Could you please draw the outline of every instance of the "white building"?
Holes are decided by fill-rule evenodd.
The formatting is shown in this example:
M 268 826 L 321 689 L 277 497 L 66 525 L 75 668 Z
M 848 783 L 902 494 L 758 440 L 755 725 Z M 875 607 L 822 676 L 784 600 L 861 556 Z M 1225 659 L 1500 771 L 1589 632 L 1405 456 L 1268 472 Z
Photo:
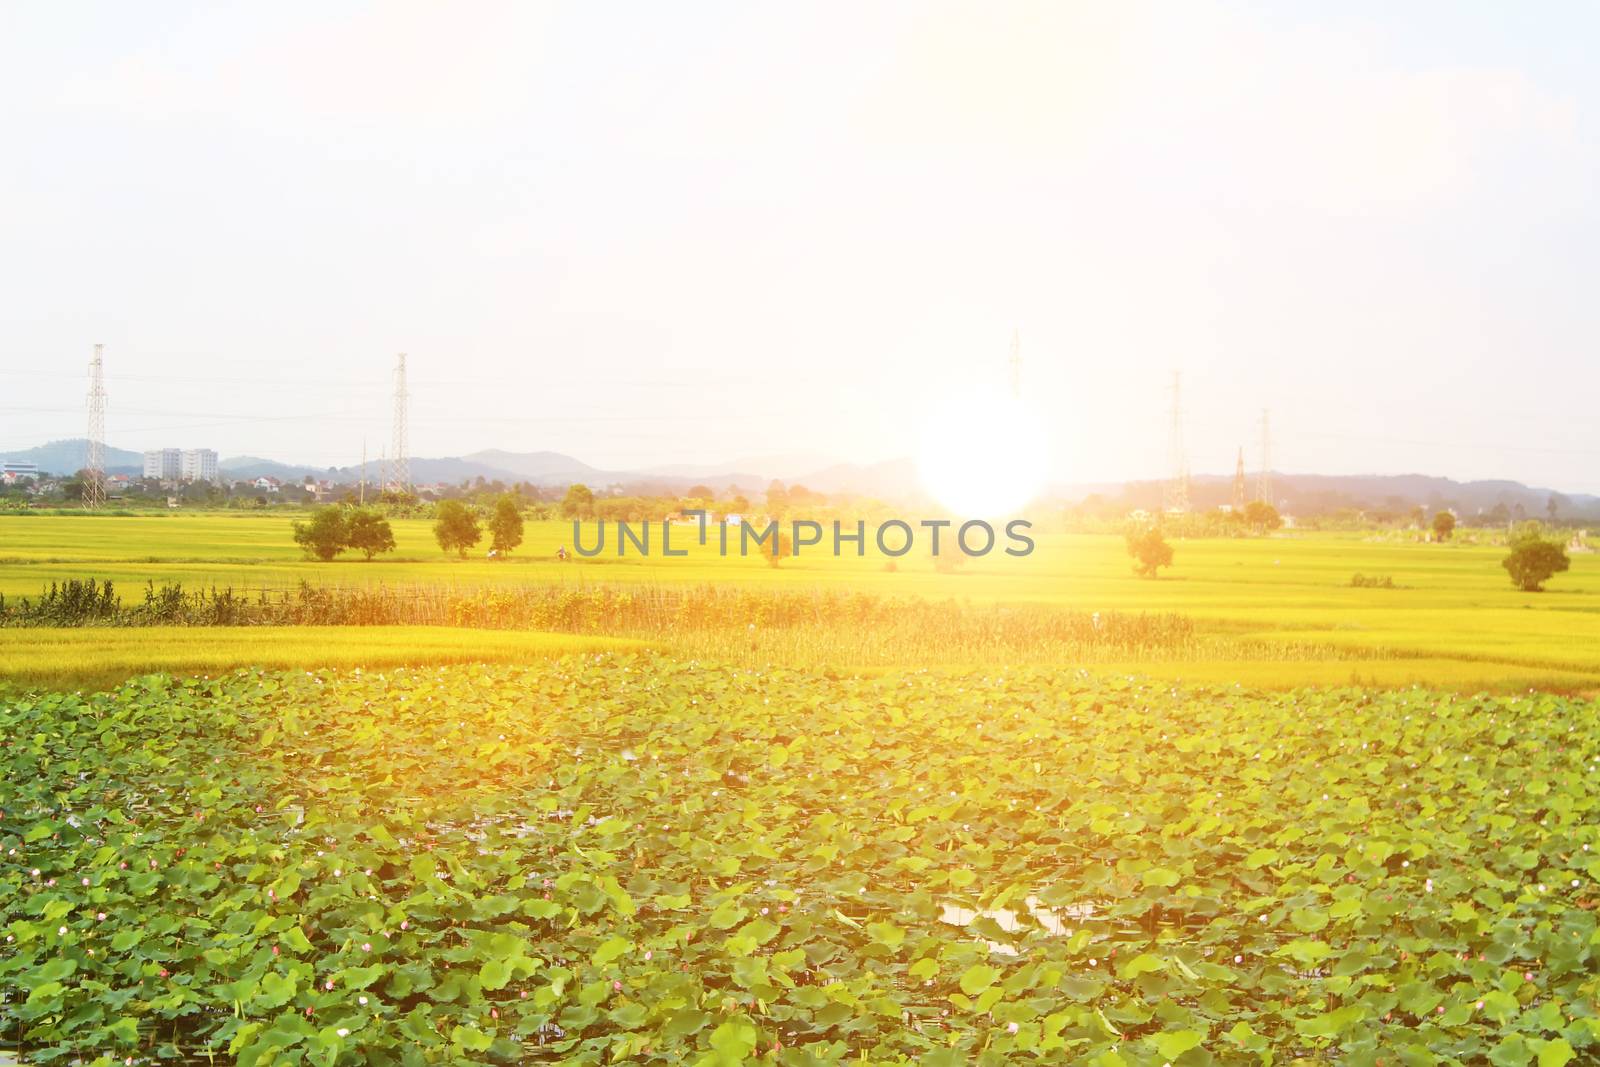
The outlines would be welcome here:
M 218 453 L 210 449 L 186 449 L 182 453 L 180 460 L 180 476 L 183 480 L 216 482 L 218 478 Z
M 7 461 L 0 465 L 0 481 L 7 485 L 12 485 L 23 479 L 37 479 L 40 474 L 37 464 L 26 462 L 13 462 Z
M 177 480 L 180 476 L 182 450 L 174 448 L 165 448 L 144 452 L 143 469 L 143 477 L 164 480 Z
M 209 449 L 189 449 L 165 448 L 144 452 L 143 476 L 167 482 L 186 481 L 216 481 L 219 473 L 217 452 Z

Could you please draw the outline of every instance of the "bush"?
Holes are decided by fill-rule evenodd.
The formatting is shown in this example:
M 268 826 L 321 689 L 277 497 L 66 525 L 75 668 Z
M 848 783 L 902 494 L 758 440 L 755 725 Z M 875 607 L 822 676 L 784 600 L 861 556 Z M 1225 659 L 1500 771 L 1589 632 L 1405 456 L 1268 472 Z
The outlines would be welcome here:
M 1392 589 L 1397 588 L 1391 576 L 1383 575 L 1374 575 L 1370 576 L 1357 572 L 1352 577 L 1349 583 L 1351 587 L 1360 588 L 1373 588 Z

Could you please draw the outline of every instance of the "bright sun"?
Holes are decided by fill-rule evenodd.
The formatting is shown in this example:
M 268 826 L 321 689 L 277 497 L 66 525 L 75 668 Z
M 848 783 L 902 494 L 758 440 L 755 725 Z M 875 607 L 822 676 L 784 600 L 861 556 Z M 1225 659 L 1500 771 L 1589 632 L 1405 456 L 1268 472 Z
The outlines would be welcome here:
M 1044 490 L 1048 473 L 1048 443 L 1042 420 L 1018 400 L 1001 391 L 974 388 L 937 406 L 924 430 L 918 465 L 923 486 L 958 518 L 1001 518 L 1013 515 Z

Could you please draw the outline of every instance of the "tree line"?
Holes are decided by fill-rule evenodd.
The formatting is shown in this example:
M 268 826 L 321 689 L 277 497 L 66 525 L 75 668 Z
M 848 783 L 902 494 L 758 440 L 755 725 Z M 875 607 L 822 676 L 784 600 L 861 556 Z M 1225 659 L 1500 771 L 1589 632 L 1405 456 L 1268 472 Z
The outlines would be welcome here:
M 394 551 L 396 544 L 389 519 L 377 510 L 343 505 L 329 505 L 315 509 L 308 520 L 292 523 L 293 539 L 309 557 L 329 562 L 346 551 L 360 552 L 368 562 L 379 555 Z M 481 542 L 486 525 L 491 539 L 491 554 L 497 558 L 508 554 L 523 543 L 524 519 L 516 497 L 505 493 L 491 506 L 485 522 L 478 509 L 459 500 L 445 499 L 434 508 L 433 534 L 442 551 L 465 558 L 468 551 Z

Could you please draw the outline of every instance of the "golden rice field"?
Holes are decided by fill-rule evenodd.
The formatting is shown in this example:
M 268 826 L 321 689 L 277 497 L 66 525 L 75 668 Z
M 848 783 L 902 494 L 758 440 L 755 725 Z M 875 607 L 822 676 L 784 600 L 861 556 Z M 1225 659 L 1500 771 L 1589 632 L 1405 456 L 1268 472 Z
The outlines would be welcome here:
M 1133 576 L 1120 538 L 1036 532 L 1037 550 L 1025 559 L 993 554 L 942 574 L 920 547 L 894 565 L 875 554 L 837 558 L 819 550 L 771 568 L 759 559 L 724 558 L 693 546 L 693 528 L 676 529 L 673 547 L 690 546 L 688 558 L 617 557 L 611 544 L 601 558 L 558 560 L 555 551 L 573 540 L 571 523 L 529 523 L 527 541 L 510 559 L 456 558 L 439 552 L 426 520 L 396 520 L 397 552 L 372 563 L 349 557 L 326 563 L 303 560 L 288 534 L 292 515 L 188 514 L 130 516 L 0 515 L 0 596 L 33 596 L 54 580 L 91 577 L 114 580 L 124 595 L 138 597 L 146 582 L 229 587 L 242 591 L 291 588 L 302 582 L 345 587 L 372 583 L 474 589 L 556 584 L 578 589 L 610 584 L 646 588 L 723 585 L 760 590 L 841 591 L 1031 609 L 1183 613 L 1209 641 L 1190 661 L 1109 660 L 1096 667 L 1188 681 L 1282 687 L 1310 684 L 1436 685 L 1459 689 L 1541 687 L 1581 692 L 1600 688 L 1600 559 L 1583 553 L 1539 595 L 1515 591 L 1498 564 L 1504 550 L 1487 544 L 1431 544 L 1369 539 L 1353 534 L 1284 533 L 1268 539 L 1177 541 L 1175 565 L 1157 581 Z M 370 655 L 429 663 L 453 661 L 470 647 L 483 660 L 514 661 L 545 640 L 537 635 L 427 634 L 396 628 L 341 632 L 335 642 L 287 628 L 270 632 L 192 634 L 182 642 L 149 631 L 76 635 L 97 663 L 202 670 L 234 662 L 340 666 Z M 825 661 L 860 639 L 843 626 L 788 636 L 771 650 L 775 661 Z M 1 678 L 26 677 L 44 657 L 77 655 L 39 648 L 37 633 L 0 630 Z M 1356 572 L 1392 577 L 1397 589 L 1352 588 Z M 924 643 L 911 666 L 961 667 L 929 653 Z
M 0 679 L 23 685 L 86 687 L 113 684 L 125 678 L 148 673 L 221 674 L 246 667 L 291 670 L 307 667 L 379 669 L 405 665 L 489 662 L 524 663 L 575 652 L 626 649 L 641 644 L 627 639 L 563 634 L 468 630 L 420 626 L 359 628 L 306 626 L 282 628 L 48 628 L 0 630 L 0 647 L 5 651 Z

